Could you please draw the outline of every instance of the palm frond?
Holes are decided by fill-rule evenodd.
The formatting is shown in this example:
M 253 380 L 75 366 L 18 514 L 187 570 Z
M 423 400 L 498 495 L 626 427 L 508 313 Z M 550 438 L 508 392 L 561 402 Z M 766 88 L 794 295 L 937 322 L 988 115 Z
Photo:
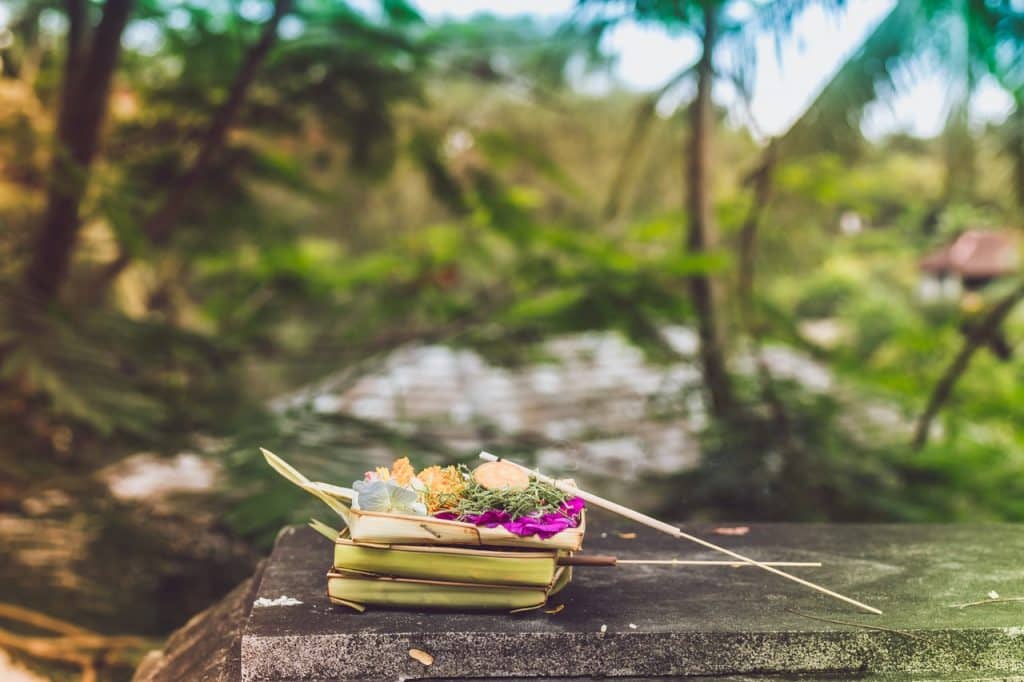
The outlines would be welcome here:
M 759 7 L 753 21 L 748 22 L 752 29 L 759 32 L 769 32 L 779 38 L 787 36 L 791 31 L 797 18 L 812 7 L 818 6 L 830 13 L 840 12 L 846 5 L 845 0 L 777 0 L 765 4 Z
M 845 152 L 855 151 L 861 141 L 860 123 L 865 108 L 895 87 L 899 72 L 913 57 L 923 28 L 914 0 L 903 0 L 879 23 L 853 56 L 844 63 L 801 116 L 777 142 L 781 159 L 822 151 Z

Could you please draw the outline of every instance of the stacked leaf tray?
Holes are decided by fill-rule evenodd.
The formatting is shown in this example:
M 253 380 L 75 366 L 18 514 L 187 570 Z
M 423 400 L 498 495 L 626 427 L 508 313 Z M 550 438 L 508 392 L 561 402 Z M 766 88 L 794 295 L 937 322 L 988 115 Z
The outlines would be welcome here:
M 309 525 L 333 541 L 333 560 L 326 579 L 330 602 L 362 611 L 369 606 L 379 607 L 517 611 L 538 608 L 572 580 L 569 556 L 581 549 L 585 531 L 585 512 L 581 499 L 543 500 L 550 490 L 536 490 L 510 471 L 483 465 L 475 471 L 434 467 L 415 475 L 404 458 L 389 469 L 379 468 L 349 488 L 311 481 L 270 451 L 262 450 L 267 462 L 286 479 L 322 500 L 339 515 L 346 527 L 339 531 L 324 522 L 314 521 Z M 479 513 L 466 513 L 464 497 L 475 496 L 496 507 Z M 532 513 L 521 501 L 539 494 L 544 509 Z M 506 509 L 508 500 L 519 501 L 515 509 Z

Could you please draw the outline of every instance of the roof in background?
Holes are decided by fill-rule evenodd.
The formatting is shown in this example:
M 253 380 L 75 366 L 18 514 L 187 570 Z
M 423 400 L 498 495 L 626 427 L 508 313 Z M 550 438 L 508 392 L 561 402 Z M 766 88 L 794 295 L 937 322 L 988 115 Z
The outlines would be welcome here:
M 1021 263 L 1020 250 L 1021 242 L 1017 233 L 1007 230 L 986 230 L 972 229 L 962 233 L 951 243 L 928 254 L 918 262 L 922 270 L 935 274 L 957 274 L 964 277 L 994 277 L 1009 274 L 1019 270 Z

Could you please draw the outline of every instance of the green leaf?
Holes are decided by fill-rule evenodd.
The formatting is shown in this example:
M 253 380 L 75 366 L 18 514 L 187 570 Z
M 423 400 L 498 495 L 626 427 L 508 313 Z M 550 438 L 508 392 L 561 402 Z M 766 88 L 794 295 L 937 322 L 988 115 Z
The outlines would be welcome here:
M 507 321 L 518 323 L 556 318 L 564 314 L 583 299 L 587 292 L 585 287 L 579 285 L 543 292 L 532 296 L 515 304 L 505 312 L 504 317 Z

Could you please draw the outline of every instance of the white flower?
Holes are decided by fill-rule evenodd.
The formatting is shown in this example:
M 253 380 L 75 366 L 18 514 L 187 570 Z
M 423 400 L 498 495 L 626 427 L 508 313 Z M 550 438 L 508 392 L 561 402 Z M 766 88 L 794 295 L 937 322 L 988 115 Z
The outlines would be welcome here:
M 419 494 L 414 490 L 403 487 L 392 481 L 372 480 L 374 481 L 357 481 L 352 485 L 356 494 L 353 503 L 353 507 L 365 511 L 420 515 L 427 516 L 427 508 L 419 499 Z

